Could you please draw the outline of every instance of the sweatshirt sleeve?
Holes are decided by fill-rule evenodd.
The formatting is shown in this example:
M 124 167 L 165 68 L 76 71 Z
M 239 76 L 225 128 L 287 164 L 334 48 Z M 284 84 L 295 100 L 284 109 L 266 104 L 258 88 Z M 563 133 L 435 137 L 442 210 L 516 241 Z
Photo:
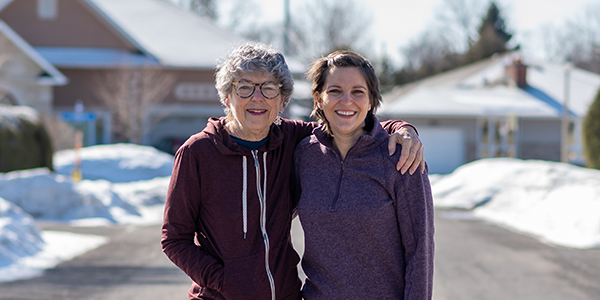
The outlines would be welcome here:
M 223 281 L 223 266 L 219 261 L 208 253 L 202 246 L 195 243 L 196 225 L 199 210 L 200 180 L 197 170 L 197 162 L 188 145 L 183 146 L 176 153 L 172 175 L 168 191 L 165 207 L 161 242 L 162 250 L 171 261 L 182 270 L 195 282 L 199 285 L 220 291 Z
M 289 132 L 289 137 L 295 138 L 295 144 L 297 145 L 305 138 L 311 135 L 314 128 L 319 127 L 318 123 L 314 122 L 307 122 L 300 120 L 289 120 L 289 125 L 290 123 L 293 128 L 293 130 Z
M 388 133 L 388 134 L 392 134 L 398 131 L 404 126 L 408 126 L 413 127 L 415 131 L 418 135 L 418 132 L 415 126 L 407 122 L 400 120 L 390 120 L 386 121 L 380 122 L 382 126 Z
M 417 171 L 414 175 L 401 175 L 395 171 L 396 180 L 395 187 L 398 220 L 402 242 L 405 250 L 404 258 L 406 262 L 404 300 L 423 300 L 432 298 L 434 262 L 434 215 L 432 194 L 427 171 L 424 175 Z

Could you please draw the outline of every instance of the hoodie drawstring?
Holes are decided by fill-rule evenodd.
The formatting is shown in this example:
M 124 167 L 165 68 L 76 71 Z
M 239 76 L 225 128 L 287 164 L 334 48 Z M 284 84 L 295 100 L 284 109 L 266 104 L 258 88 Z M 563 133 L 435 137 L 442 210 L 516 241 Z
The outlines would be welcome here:
M 263 186 L 261 187 L 260 165 L 259 161 L 258 152 L 255 148 L 252 152 L 255 166 L 257 190 L 260 206 L 260 226 L 265 247 L 265 266 L 271 289 L 272 300 L 275 300 L 275 286 L 274 279 L 271 272 L 269 264 L 269 255 L 270 249 L 269 240 L 266 228 L 266 217 L 267 213 L 266 202 L 267 197 L 266 193 L 267 189 L 267 153 L 263 151 Z M 243 156 L 242 166 L 243 168 L 243 187 L 242 198 L 243 220 L 244 239 L 246 238 L 247 230 L 247 171 L 247 157 Z
M 247 231 L 247 157 L 243 155 L 243 160 L 242 164 L 243 170 L 243 183 L 242 200 L 243 222 L 243 227 L 244 239 L 246 239 Z

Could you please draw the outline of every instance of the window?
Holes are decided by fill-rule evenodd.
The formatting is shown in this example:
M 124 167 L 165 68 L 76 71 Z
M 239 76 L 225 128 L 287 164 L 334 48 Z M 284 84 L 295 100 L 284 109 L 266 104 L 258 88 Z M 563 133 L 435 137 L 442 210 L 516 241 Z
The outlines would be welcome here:
M 37 0 L 37 7 L 38 17 L 41 19 L 54 19 L 57 17 L 58 9 L 58 0 Z
M 218 93 L 216 89 L 212 83 L 191 82 L 184 82 L 177 85 L 174 90 L 175 97 L 180 100 L 194 101 L 195 100 L 215 100 L 219 98 Z

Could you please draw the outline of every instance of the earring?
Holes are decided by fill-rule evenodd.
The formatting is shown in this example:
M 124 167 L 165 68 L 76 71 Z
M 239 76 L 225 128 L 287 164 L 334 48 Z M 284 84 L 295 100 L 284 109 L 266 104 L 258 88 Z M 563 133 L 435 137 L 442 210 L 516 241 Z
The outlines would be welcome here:
M 281 125 L 282 121 L 282 119 L 280 115 L 278 114 L 273 123 L 278 126 Z

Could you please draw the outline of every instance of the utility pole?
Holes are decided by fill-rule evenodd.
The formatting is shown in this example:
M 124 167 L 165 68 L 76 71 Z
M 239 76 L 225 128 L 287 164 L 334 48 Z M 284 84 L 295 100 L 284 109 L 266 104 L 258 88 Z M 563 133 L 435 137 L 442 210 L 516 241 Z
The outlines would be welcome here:
M 291 31 L 290 24 L 290 0 L 284 0 L 284 26 L 283 41 L 284 47 L 283 51 L 285 55 L 290 55 L 291 49 L 291 45 L 289 35 L 290 29 Z
M 570 119 L 568 106 L 570 94 L 570 80 L 571 64 L 567 63 L 565 67 L 564 80 L 564 100 L 562 109 L 561 130 L 561 162 L 565 163 L 569 163 L 569 133 Z

